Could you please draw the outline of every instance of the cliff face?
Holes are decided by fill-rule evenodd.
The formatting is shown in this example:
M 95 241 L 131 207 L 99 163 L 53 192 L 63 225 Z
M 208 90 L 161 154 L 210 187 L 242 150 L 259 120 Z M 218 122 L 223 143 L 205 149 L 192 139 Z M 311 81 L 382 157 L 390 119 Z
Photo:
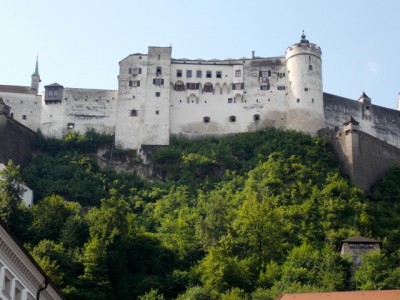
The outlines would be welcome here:
M 6 115 L 0 115 L 0 162 L 6 163 L 11 159 L 14 163 L 22 166 L 23 167 L 27 165 L 31 161 L 33 144 L 35 137 L 35 132 L 26 127 L 18 122 L 5 116 Z

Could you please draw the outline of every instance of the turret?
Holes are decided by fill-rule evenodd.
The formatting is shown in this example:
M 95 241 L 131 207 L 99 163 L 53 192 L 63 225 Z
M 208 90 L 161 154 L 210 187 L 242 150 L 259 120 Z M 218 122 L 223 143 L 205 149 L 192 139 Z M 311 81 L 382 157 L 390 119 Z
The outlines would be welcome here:
M 321 48 L 316 45 L 309 42 L 303 32 L 300 42 L 293 45 L 286 50 L 286 62 L 288 77 L 287 112 L 286 125 L 288 129 L 292 129 L 314 134 L 320 129 L 324 128 L 323 94 Z
M 39 89 L 39 84 L 41 81 L 39 73 L 38 62 L 38 58 L 37 56 L 36 62 L 35 71 L 31 76 L 31 89 L 35 91 L 36 91 L 37 94 Z

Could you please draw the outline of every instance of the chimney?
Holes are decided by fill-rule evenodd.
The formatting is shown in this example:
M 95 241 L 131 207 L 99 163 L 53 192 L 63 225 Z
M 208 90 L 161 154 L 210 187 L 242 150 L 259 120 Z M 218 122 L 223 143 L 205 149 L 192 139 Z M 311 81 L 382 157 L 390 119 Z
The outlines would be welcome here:
M 252 59 L 256 58 L 255 57 L 255 51 L 253 49 L 252 54 Z

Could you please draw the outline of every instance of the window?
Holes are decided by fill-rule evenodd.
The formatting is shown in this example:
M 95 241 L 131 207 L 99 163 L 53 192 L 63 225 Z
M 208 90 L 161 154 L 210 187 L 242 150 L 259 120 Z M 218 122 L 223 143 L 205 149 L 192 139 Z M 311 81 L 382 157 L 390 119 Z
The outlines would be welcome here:
M 305 86 L 304 91 L 308 91 L 308 88 L 306 87 Z
M 13 276 L 6 270 L 4 276 L 3 294 L 4 294 L 10 298 L 11 296 L 11 290 L 12 280 Z
M 164 79 L 160 78 L 154 78 L 153 80 L 153 84 L 159 86 L 164 85 Z
M 204 92 L 213 92 L 213 85 L 210 83 L 206 83 L 204 86 Z
M 177 82 L 175 85 L 175 90 L 178 91 L 183 91 L 185 90 L 184 85 L 184 83 L 182 82 Z
M 129 86 L 132 87 L 139 87 L 140 85 L 140 81 L 138 80 L 134 81 L 129 81 Z
M 141 68 L 129 68 L 129 74 L 136 75 L 141 74 Z
M 256 122 L 260 121 L 260 115 L 259 114 L 255 114 L 254 116 L 253 114 L 253 120 Z
M 297 103 L 301 102 L 300 101 L 300 99 L 297 99 Z
M 26 114 L 25 116 L 24 114 L 22 117 L 23 120 L 26 120 L 27 118 Z
M 265 78 L 269 76 L 268 75 L 269 71 L 259 71 L 259 77 Z
M 235 77 L 241 77 L 241 70 L 239 69 L 240 70 L 235 70 Z
M 192 76 L 192 70 L 186 70 L 186 76 L 187 78 L 191 78 Z
M 130 116 L 132 116 L 136 117 L 138 114 L 138 110 L 134 109 L 130 111 Z
M 156 92 L 155 95 L 156 97 L 160 97 L 160 92 Z
M 204 118 L 203 116 L 203 123 L 209 123 L 210 121 L 210 117 L 209 116 L 205 116 Z
M 161 67 L 157 67 L 156 70 L 156 76 L 160 76 L 162 74 L 161 69 Z
M 260 83 L 264 83 L 269 84 L 269 79 L 265 77 L 260 77 L 259 80 Z
M 216 71 L 216 78 L 222 78 L 222 72 L 220 71 Z
M 228 103 L 232 103 L 233 102 L 233 98 L 228 98 Z
M 285 73 L 279 73 L 278 71 L 277 75 L 280 79 L 281 78 L 285 77 Z
M 188 90 L 198 90 L 199 88 L 199 83 L 187 83 L 186 86 Z
M 285 86 L 278 86 L 277 89 L 280 90 L 285 90 L 286 89 Z
M 56 90 L 53 91 L 53 95 L 55 98 L 58 94 L 58 91 Z
M 159 110 L 156 110 L 155 113 L 157 115 L 159 115 Z
M 269 90 L 270 89 L 270 85 L 269 84 L 267 85 L 261 85 L 260 88 L 262 90 Z
M 182 70 L 177 70 L 176 75 L 178 77 L 182 77 Z
M 233 116 L 233 115 L 229 117 L 229 121 L 232 122 L 236 122 L 236 116 Z
M 51 97 L 53 96 L 53 91 L 49 90 L 48 92 L 48 96 Z
M 313 70 L 313 66 L 311 65 L 309 65 L 309 70 Z
M 244 84 L 242 83 L 234 83 L 232 89 L 235 90 L 242 90 L 244 88 Z
M 196 73 L 196 77 L 198 78 L 202 78 L 202 71 L 201 70 L 197 70 Z
M 67 123 L 67 129 L 70 130 L 74 129 L 75 124 L 70 122 L 71 123 Z
M 212 72 L 210 71 L 206 71 L 206 78 L 212 78 Z
M 271 77 L 271 70 L 268 70 L 268 77 Z

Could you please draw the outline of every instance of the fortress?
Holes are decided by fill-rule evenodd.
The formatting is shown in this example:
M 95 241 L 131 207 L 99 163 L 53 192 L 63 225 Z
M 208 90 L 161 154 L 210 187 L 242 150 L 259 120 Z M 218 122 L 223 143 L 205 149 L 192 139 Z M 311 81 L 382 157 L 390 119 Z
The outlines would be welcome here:
M 348 174 L 353 177 L 358 171 L 353 169 L 365 149 L 361 149 L 358 137 L 361 132 L 389 149 L 388 166 L 400 165 L 400 111 L 373 105 L 370 99 L 364 92 L 358 100 L 347 99 L 323 92 L 321 47 L 309 42 L 303 33 L 300 41 L 287 48 L 285 55 L 277 57 L 258 57 L 253 54 L 251 58 L 213 60 L 172 59 L 172 47 L 148 47 L 148 54 L 134 53 L 119 61 L 118 90 L 108 90 L 68 88 L 56 83 L 45 85 L 43 95 L 39 95 L 40 78 L 37 60 L 30 87 L 20 86 L 0 85 L 0 111 L 34 131 L 40 130 L 44 135 L 61 138 L 70 130 L 82 133 L 90 129 L 109 134 L 114 134 L 116 143 L 125 149 L 136 149 L 140 152 L 148 146 L 169 145 L 170 136 L 179 135 L 193 138 L 213 135 L 218 136 L 240 132 L 249 132 L 273 126 L 300 131 L 313 135 L 322 134 L 329 136 Z

